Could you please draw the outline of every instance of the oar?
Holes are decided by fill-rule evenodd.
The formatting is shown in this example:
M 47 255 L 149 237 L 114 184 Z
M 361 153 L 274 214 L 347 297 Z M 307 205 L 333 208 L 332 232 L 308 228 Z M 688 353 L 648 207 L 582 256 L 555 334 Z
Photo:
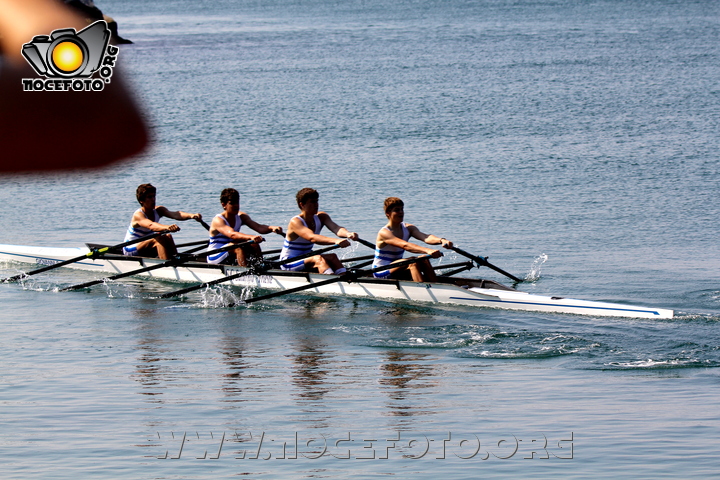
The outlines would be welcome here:
M 268 268 L 273 268 L 290 263 L 293 263 L 299 260 L 323 254 L 341 247 L 337 244 L 336 244 L 314 251 L 312 251 L 301 255 L 281 260 L 277 260 L 269 262 L 271 266 Z
M 324 253 L 340 247 L 337 244 L 329 247 L 280 261 L 270 262 L 268 266 L 252 269 L 252 268 L 240 273 L 230 275 L 208 282 L 206 282 L 181 289 L 163 294 L 158 298 L 170 298 L 194 291 L 214 285 L 227 282 L 243 276 L 260 274 L 268 270 L 274 266 L 279 266 L 287 263 L 291 263 L 306 258 Z
M 433 267 L 435 271 L 436 270 L 442 270 L 457 267 L 461 267 L 456 269 L 449 272 L 443 272 L 442 275 L 448 277 L 464 271 L 472 269 L 475 265 L 471 262 L 461 262 L 459 263 L 449 264 L 445 265 L 441 265 Z
M 361 261 L 370 259 L 374 259 L 374 255 L 364 255 L 366 256 L 361 256 L 344 259 L 338 259 L 343 263 L 349 263 Z
M 207 241 L 205 245 L 201 245 L 191 249 L 183 251 L 184 252 L 178 252 L 177 256 L 180 258 L 187 255 L 191 254 L 204 249 L 208 248 L 207 243 Z
M 383 266 L 377 267 L 367 271 L 358 271 L 346 272 L 339 276 L 318 282 L 310 283 L 309 284 L 251 298 L 243 301 L 247 304 L 301 291 L 347 280 L 352 281 L 357 279 L 358 274 L 370 275 L 382 271 L 415 263 L 422 260 L 431 258 L 430 254 L 407 259 L 402 261 L 396 262 Z
M 489 263 L 486 258 L 474 255 L 461 249 L 454 246 L 449 248 L 451 249 L 459 254 L 476 262 L 480 266 L 485 266 L 494 270 L 510 278 L 516 282 L 519 283 L 523 282 L 523 280 Z
M 47 271 L 65 266 L 88 258 L 93 259 L 103 255 L 109 251 L 152 239 L 170 232 L 170 230 L 162 230 L 164 231 L 154 233 L 129 241 L 112 246 L 92 249 L 89 253 L 48 266 L 44 267 L 22 274 L 20 274 L 4 279 L 3 282 L 15 281 L 27 276 L 38 274 Z
M 461 271 L 464 270 L 468 270 L 474 267 L 475 265 L 471 262 L 457 262 L 459 263 L 455 263 L 443 265 L 438 265 L 433 267 L 434 270 L 441 270 L 453 268 L 458 267 L 463 267 Z
M 376 249 L 376 245 L 370 242 L 360 238 L 358 238 L 354 240 L 364 245 L 365 246 L 374 250 Z
M 122 273 L 91 281 L 66 287 L 59 290 L 62 291 L 74 290 L 88 287 L 103 283 L 109 280 L 114 280 L 143 273 L 165 267 L 172 266 L 177 266 L 199 258 L 218 253 L 233 250 L 254 242 L 250 240 L 245 242 L 230 245 L 217 249 L 198 254 L 194 254 L 184 258 L 174 258 L 165 262 Z
M 253 274 L 262 273 L 250 269 L 246 270 L 246 271 L 231 275 L 220 278 L 212 281 L 206 282 L 181 289 L 163 294 L 158 297 L 160 298 L 170 298 L 194 291 L 214 285 L 230 281 L 234 279 Z
M 358 270 L 370 265 L 374 263 L 374 260 L 370 260 L 359 264 L 352 267 L 352 269 L 357 271 Z
M 187 247 L 190 246 L 203 245 L 207 246 L 209 242 L 208 240 L 200 240 L 202 241 L 197 241 L 179 244 L 176 245 L 177 248 Z

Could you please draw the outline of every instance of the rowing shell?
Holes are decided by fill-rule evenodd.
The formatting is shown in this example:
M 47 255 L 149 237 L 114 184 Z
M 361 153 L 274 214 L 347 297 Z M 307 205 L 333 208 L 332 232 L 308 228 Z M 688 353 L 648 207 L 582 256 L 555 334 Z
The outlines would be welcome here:
M 424 283 L 388 279 L 360 278 L 352 282 L 339 282 L 306 290 L 306 292 L 324 295 L 345 295 L 375 298 L 386 300 L 400 300 L 497 308 L 526 311 L 604 316 L 665 319 L 674 317 L 671 310 L 531 294 L 511 288 L 490 280 L 444 277 L 439 277 L 438 282 Z M 139 275 L 165 280 L 196 283 L 213 281 L 225 276 L 243 272 L 244 268 L 209 264 L 198 262 L 189 262 L 179 266 L 161 268 Z M 90 248 L 66 248 L 0 245 L 0 260 L 49 265 L 88 253 Z M 291 288 L 327 280 L 331 276 L 311 273 L 269 270 L 261 276 L 245 276 L 231 281 L 235 285 L 256 287 L 277 290 Z M 102 258 L 82 260 L 66 267 L 97 272 L 104 275 L 122 273 L 163 262 L 162 260 L 118 255 L 107 255 Z

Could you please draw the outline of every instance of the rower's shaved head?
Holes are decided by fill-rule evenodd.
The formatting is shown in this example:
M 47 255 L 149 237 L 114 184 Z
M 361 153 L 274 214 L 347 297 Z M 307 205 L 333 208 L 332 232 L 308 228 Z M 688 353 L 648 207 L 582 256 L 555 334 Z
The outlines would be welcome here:
M 143 204 L 142 203 L 147 197 L 156 195 L 156 189 L 153 185 L 149 184 L 142 184 L 137 187 L 136 193 L 136 197 L 139 203 Z
M 309 200 L 319 200 L 319 193 L 315 190 L 311 188 L 304 188 L 297 192 L 296 197 L 298 207 L 302 208 L 302 204 L 306 203 Z
M 400 206 L 398 207 L 404 207 L 404 203 L 400 198 L 396 197 L 389 197 L 385 199 L 384 206 L 384 210 L 387 215 L 393 208 Z

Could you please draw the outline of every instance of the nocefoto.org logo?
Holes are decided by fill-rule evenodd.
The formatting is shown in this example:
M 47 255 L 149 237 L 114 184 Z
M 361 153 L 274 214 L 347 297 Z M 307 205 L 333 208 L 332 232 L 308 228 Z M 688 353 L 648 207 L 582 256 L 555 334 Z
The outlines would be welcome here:
M 106 82 L 109 84 L 119 49 L 109 44 L 110 32 L 105 21 L 100 20 L 77 32 L 72 28 L 54 30 L 50 36 L 44 35 L 35 36 L 32 41 L 23 45 L 21 53 L 36 72 L 47 79 L 22 79 L 23 91 L 102 91 Z M 99 72 L 100 78 L 91 78 L 95 72 Z

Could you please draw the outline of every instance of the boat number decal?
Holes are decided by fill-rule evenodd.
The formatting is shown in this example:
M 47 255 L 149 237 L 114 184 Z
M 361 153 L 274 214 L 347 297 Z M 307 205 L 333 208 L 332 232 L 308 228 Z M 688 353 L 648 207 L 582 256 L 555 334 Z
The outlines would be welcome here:
M 49 259 L 45 258 L 35 258 L 36 264 L 43 265 L 54 265 L 61 262 L 60 261 L 60 260 Z

